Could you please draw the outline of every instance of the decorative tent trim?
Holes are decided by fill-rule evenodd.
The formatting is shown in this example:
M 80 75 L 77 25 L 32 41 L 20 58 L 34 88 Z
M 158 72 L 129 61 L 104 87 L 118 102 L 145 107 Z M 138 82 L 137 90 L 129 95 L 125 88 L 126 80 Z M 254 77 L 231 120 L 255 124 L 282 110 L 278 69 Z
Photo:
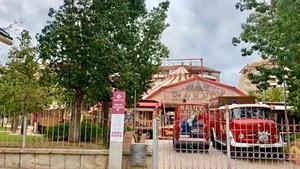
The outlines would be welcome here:
M 174 87 L 182 85 L 190 82 L 193 81 L 197 80 L 205 82 L 209 84 L 210 84 L 221 87 L 227 89 L 231 90 L 236 93 L 242 96 L 243 96 L 247 95 L 240 90 L 235 87 L 229 85 L 214 81 L 210 80 L 207 79 L 199 76 L 194 76 L 190 78 L 185 80 L 170 84 L 164 85 L 169 80 L 165 81 L 164 81 L 157 86 L 153 88 L 149 95 L 145 96 L 144 100 L 145 99 L 149 99 L 155 96 L 164 90 Z M 175 79 L 171 80 L 172 81 Z

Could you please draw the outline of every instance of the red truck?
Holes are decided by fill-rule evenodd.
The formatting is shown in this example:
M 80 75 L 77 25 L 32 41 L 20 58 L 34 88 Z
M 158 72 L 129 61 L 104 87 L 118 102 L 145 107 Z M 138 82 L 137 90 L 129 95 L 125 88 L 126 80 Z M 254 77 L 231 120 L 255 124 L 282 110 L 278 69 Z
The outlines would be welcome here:
M 173 127 L 174 131 L 173 132 L 173 146 L 175 150 L 184 150 L 188 149 L 197 150 L 203 150 L 207 151 L 209 148 L 209 131 L 208 104 L 193 104 L 183 103 L 176 106 Z
M 227 143 L 226 138 L 226 112 L 229 112 L 229 119 L 230 153 L 232 158 L 251 158 L 280 159 L 284 158 L 282 151 L 283 149 L 283 143 L 275 122 L 271 117 L 271 107 L 268 105 L 255 103 L 255 98 L 247 96 L 222 96 L 211 100 L 209 105 L 210 109 L 210 135 L 213 146 L 218 149 L 226 150 Z

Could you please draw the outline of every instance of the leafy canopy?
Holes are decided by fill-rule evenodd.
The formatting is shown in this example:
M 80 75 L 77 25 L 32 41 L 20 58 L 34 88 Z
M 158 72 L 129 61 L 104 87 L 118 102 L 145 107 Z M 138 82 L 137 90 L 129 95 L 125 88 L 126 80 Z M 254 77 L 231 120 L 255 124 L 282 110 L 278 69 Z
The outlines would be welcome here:
M 0 101 L 6 108 L 7 112 L 16 113 L 14 114 L 23 113 L 29 113 L 37 111 L 41 111 L 45 106 L 51 102 L 48 96 L 49 92 L 49 87 L 42 84 L 40 79 L 42 66 L 38 63 L 36 49 L 32 46 L 31 42 L 31 38 L 28 31 L 23 31 L 18 39 L 20 41 L 19 45 L 12 48 L 9 53 L 9 62 L 5 66 L 1 67 L 0 72 Z
M 253 52 L 258 52 L 262 58 L 273 60 L 276 65 L 272 68 L 259 68 L 260 74 L 251 75 L 250 79 L 252 79 L 254 83 L 258 84 L 258 87 L 265 90 L 268 86 L 267 81 L 270 75 L 275 75 L 281 84 L 285 80 L 288 85 L 290 105 L 293 105 L 296 111 L 300 112 L 300 36 L 300 0 L 274 0 L 270 1 L 250 0 L 240 0 L 235 7 L 241 11 L 250 11 L 251 13 L 244 24 L 242 24 L 242 32 L 239 37 L 233 38 L 233 44 L 237 45 L 242 42 L 246 43 L 247 47 L 241 49 L 242 55 L 243 56 L 253 55 Z
M 147 12 L 144 0 L 121 0 L 117 1 L 111 0 L 104 1 L 98 0 L 84 0 L 72 2 L 66 0 L 62 6 L 58 10 L 50 9 L 49 14 L 51 19 L 42 31 L 37 37 L 40 44 L 40 56 L 48 66 L 47 68 L 56 81 L 55 82 L 74 94 L 79 93 L 85 96 L 85 99 L 95 103 L 100 100 L 110 100 L 112 87 L 126 91 L 128 96 L 127 100 L 132 103 L 132 97 L 134 89 L 140 95 L 147 90 L 153 74 L 157 72 L 161 59 L 168 57 L 168 49 L 160 42 L 161 34 L 168 25 L 165 22 L 169 2 L 163 2 L 157 7 Z
M 248 95 L 251 96 L 255 96 L 257 100 L 257 101 L 262 102 L 283 102 L 284 100 L 284 93 L 282 88 L 276 87 L 278 88 L 272 87 L 271 87 L 266 90 L 262 91 L 256 91 L 252 90 L 248 91 Z

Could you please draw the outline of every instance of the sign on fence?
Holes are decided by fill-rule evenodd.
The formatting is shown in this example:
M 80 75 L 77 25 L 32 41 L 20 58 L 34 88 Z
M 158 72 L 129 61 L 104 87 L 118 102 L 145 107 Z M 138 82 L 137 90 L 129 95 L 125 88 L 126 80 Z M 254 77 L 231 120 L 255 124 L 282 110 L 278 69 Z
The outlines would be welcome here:
M 110 140 L 113 141 L 123 141 L 124 122 L 125 103 L 125 92 L 119 92 L 119 91 L 113 93 L 112 110 L 111 123 L 111 127 Z
M 124 124 L 125 102 L 126 97 L 125 92 L 121 91 L 115 91 L 116 92 L 113 92 L 112 109 L 111 124 L 110 139 L 110 143 L 109 164 L 109 169 L 121 169 L 122 163 L 122 146 L 123 138 Z

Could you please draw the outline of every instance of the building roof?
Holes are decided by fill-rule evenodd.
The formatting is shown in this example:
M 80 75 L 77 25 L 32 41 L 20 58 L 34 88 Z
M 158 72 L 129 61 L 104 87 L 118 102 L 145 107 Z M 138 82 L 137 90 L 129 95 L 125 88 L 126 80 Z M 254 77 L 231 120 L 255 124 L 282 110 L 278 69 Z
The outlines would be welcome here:
M 184 75 L 190 73 L 187 71 L 188 70 L 183 67 L 180 67 L 178 68 L 173 72 L 170 74 L 175 75 Z
M 13 39 L 6 31 L 1 28 L 0 29 L 0 42 L 2 42 L 8 45 L 12 45 L 12 41 Z
M 156 108 L 161 107 L 161 104 L 158 102 L 154 100 L 142 100 L 138 102 L 137 107 L 142 108 Z
M 1 28 L 0 29 L 0 35 L 4 36 L 4 37 L 9 39 L 11 40 L 14 38 L 10 37 L 10 36 L 6 31 Z
M 196 80 L 203 81 L 217 86 L 232 90 L 241 95 L 245 95 L 244 93 L 235 87 L 222 83 L 210 80 L 207 79 L 199 76 L 195 76 L 187 77 L 189 76 L 183 77 L 177 77 L 171 76 L 171 77 L 167 79 L 161 83 L 155 86 L 150 90 L 149 94 L 145 97 L 146 99 L 149 98 L 157 93 L 158 93 L 164 89 L 166 89 L 172 87 L 178 86 L 182 84 Z
M 218 96 L 219 95 L 215 93 L 224 93 L 224 89 L 235 95 L 245 95 L 245 94 L 235 87 L 226 84 L 211 80 L 205 78 L 200 75 L 193 75 L 191 76 L 189 75 L 184 67 L 180 67 L 175 71 L 167 78 L 163 81 L 158 83 L 153 87 L 144 95 L 143 99 L 153 99 L 162 92 L 170 89 L 171 88 L 182 87 L 186 86 L 185 87 L 184 89 L 178 89 L 177 93 L 178 92 L 182 92 L 180 94 L 186 93 L 183 95 L 187 95 L 187 91 L 182 91 L 187 89 L 189 93 L 193 95 L 197 93 L 201 92 L 201 95 L 207 95 L 207 93 L 210 93 L 209 98 L 216 95 Z
M 172 65 L 168 66 L 162 66 L 161 65 L 160 70 L 164 71 L 165 70 L 175 70 L 179 68 L 180 67 L 184 67 L 186 70 L 191 71 L 201 71 L 201 70 L 205 72 L 217 73 L 220 74 L 221 72 L 217 70 L 203 66 L 199 66 L 187 65 Z

